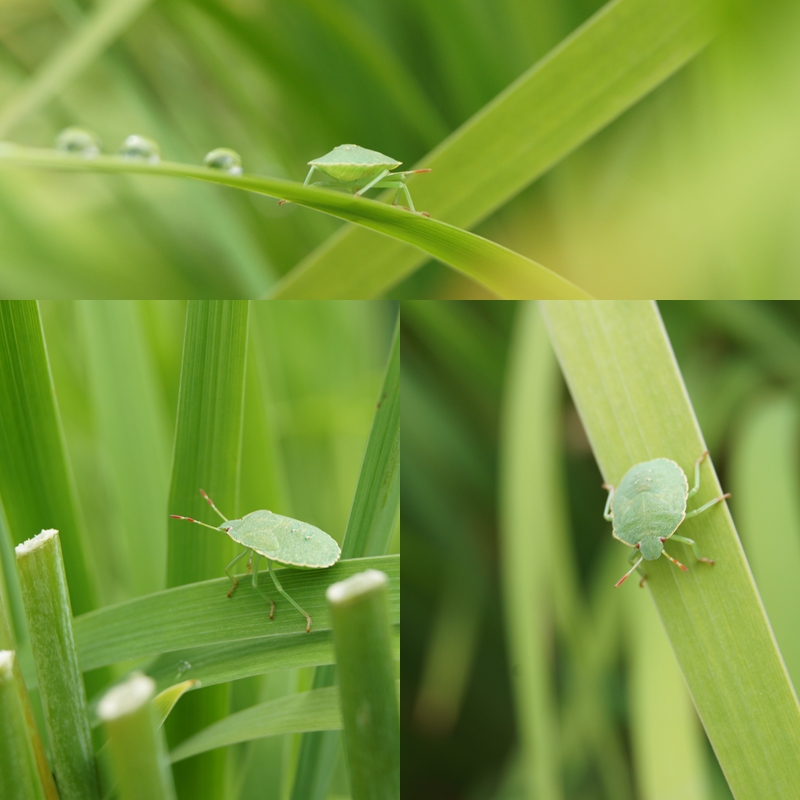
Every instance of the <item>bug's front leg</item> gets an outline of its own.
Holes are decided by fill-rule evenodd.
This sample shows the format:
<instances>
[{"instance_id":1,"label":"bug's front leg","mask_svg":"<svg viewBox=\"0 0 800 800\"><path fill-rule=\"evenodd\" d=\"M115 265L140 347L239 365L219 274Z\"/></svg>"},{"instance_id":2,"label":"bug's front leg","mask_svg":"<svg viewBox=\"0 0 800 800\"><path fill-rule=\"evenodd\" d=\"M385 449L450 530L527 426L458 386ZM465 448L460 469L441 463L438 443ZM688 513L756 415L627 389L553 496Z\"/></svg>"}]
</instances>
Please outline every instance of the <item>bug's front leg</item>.
<instances>
[{"instance_id":1,"label":"bug's front leg","mask_svg":"<svg viewBox=\"0 0 800 800\"><path fill-rule=\"evenodd\" d=\"M368 183L362 188L355 192L355 196L362 196L365 192L374 187L390 173L390 170L387 169L382 172L374 179Z\"/></svg>"},{"instance_id":2,"label":"bug's front leg","mask_svg":"<svg viewBox=\"0 0 800 800\"><path fill-rule=\"evenodd\" d=\"M612 521L612 516L610 512L611 505L615 491L615 488L609 484L602 484L602 488L606 489L609 493L603 514L604 518L608 521Z\"/></svg>"},{"instance_id":3,"label":"bug's front leg","mask_svg":"<svg viewBox=\"0 0 800 800\"><path fill-rule=\"evenodd\" d=\"M230 598L238 585L238 581L230 571L232 567L246 555L252 551L246 549L232 560L225 569L225 572L232 582L232 586L227 595Z\"/></svg>"}]
</instances>

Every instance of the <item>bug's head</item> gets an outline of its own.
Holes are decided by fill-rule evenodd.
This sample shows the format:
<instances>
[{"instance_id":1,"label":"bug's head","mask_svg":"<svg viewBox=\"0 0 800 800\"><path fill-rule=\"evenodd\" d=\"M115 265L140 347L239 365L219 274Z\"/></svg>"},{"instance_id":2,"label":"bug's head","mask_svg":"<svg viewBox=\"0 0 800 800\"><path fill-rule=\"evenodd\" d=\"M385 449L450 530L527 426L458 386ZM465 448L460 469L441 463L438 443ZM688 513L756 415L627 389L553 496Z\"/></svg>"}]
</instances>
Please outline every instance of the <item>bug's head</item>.
<instances>
[{"instance_id":1,"label":"bug's head","mask_svg":"<svg viewBox=\"0 0 800 800\"><path fill-rule=\"evenodd\" d=\"M656 535L652 534L648 534L640 541L640 551L645 560L655 560L661 556L663 549L663 544L660 538Z\"/></svg>"}]
</instances>

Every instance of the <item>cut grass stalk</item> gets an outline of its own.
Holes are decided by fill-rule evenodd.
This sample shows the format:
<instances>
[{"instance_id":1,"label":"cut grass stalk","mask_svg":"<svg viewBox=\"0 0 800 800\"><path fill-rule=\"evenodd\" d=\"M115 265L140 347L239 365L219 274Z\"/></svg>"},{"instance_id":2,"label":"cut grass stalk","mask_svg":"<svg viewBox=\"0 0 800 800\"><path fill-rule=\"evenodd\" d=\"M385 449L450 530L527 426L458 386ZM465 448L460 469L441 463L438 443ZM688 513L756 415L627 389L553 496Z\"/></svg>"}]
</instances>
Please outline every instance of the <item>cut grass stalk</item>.
<instances>
[{"instance_id":1,"label":"cut grass stalk","mask_svg":"<svg viewBox=\"0 0 800 800\"><path fill-rule=\"evenodd\" d=\"M75 645L65 569L57 530L46 530L16 547L16 554L25 611L51 750L53 767L62 800L98 800L99 793L84 685Z\"/></svg>"},{"instance_id":2,"label":"cut grass stalk","mask_svg":"<svg viewBox=\"0 0 800 800\"><path fill-rule=\"evenodd\" d=\"M34 746L30 739L26 722L25 699L20 696L15 678L16 669L16 654L9 650L0 650L0 796L6 800L45 800L46 796L37 770Z\"/></svg>"},{"instance_id":3,"label":"cut grass stalk","mask_svg":"<svg viewBox=\"0 0 800 800\"><path fill-rule=\"evenodd\" d=\"M353 800L400 800L400 763L399 712L394 675L388 614L388 576L378 570L367 570L329 587L326 593L332 618L350 788Z\"/></svg>"},{"instance_id":4,"label":"cut grass stalk","mask_svg":"<svg viewBox=\"0 0 800 800\"><path fill-rule=\"evenodd\" d=\"M140 673L134 673L125 682L114 687L105 694L98 706L98 714L108 734L107 750L120 800L174 800L176 795L162 730L158 726L155 710L152 703L155 685L152 679Z\"/></svg>"}]
</instances>

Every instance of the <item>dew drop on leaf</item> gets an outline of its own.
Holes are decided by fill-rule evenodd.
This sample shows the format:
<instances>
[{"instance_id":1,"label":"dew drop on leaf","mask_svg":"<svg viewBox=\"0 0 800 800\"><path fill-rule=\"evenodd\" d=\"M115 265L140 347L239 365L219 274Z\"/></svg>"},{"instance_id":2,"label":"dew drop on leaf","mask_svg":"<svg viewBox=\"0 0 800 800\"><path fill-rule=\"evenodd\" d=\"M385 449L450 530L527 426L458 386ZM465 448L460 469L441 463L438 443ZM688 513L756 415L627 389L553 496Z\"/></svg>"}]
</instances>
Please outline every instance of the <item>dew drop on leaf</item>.
<instances>
[{"instance_id":1,"label":"dew drop on leaf","mask_svg":"<svg viewBox=\"0 0 800 800\"><path fill-rule=\"evenodd\" d=\"M236 151L226 148L216 148L208 153L205 157L203 162L205 166L216 169L221 169L229 174L238 176L242 174L242 162L241 157Z\"/></svg>"},{"instance_id":2,"label":"dew drop on leaf","mask_svg":"<svg viewBox=\"0 0 800 800\"><path fill-rule=\"evenodd\" d=\"M125 139L120 148L119 152L122 157L133 160L142 160L152 164L157 164L160 160L160 149L157 143L151 139L138 135L130 135Z\"/></svg>"},{"instance_id":3,"label":"dew drop on leaf","mask_svg":"<svg viewBox=\"0 0 800 800\"><path fill-rule=\"evenodd\" d=\"M98 137L90 131L77 127L67 127L60 132L56 138L55 143L55 147L58 151L70 154L83 156L85 158L93 158L100 154L102 145Z\"/></svg>"}]
</instances>

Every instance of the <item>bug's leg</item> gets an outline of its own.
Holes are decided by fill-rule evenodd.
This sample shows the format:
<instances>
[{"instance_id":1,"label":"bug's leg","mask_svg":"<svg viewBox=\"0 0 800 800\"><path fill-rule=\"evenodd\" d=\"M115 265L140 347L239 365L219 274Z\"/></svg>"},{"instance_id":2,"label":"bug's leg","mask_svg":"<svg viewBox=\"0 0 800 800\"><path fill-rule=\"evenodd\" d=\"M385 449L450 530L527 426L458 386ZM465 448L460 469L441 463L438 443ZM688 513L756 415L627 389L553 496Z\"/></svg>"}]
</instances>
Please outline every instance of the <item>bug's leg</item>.
<instances>
[{"instance_id":1,"label":"bug's leg","mask_svg":"<svg viewBox=\"0 0 800 800\"><path fill-rule=\"evenodd\" d=\"M267 559L267 561L269 572L277 589L307 620L306 632L310 633L312 621L310 615L303 609L285 592L278 579L273 569L271 560Z\"/></svg>"},{"instance_id":2,"label":"bug's leg","mask_svg":"<svg viewBox=\"0 0 800 800\"><path fill-rule=\"evenodd\" d=\"M612 521L612 516L610 512L611 505L615 491L615 488L612 486L606 483L602 484L602 488L606 489L609 493L603 514L604 518L608 521Z\"/></svg>"},{"instance_id":3,"label":"bug's leg","mask_svg":"<svg viewBox=\"0 0 800 800\"><path fill-rule=\"evenodd\" d=\"M238 581L229 570L246 555L252 551L246 549L232 560L225 569L225 572L233 584L227 595L230 598L237 587Z\"/></svg>"},{"instance_id":4,"label":"bug's leg","mask_svg":"<svg viewBox=\"0 0 800 800\"><path fill-rule=\"evenodd\" d=\"M703 461L709 455L709 451L707 450L695 461L694 481L694 485L687 495L687 500L698 492L700 484L700 466Z\"/></svg>"},{"instance_id":5,"label":"bug's leg","mask_svg":"<svg viewBox=\"0 0 800 800\"><path fill-rule=\"evenodd\" d=\"M260 559L260 554L253 552L252 584L255 589L270 605L270 613L269 615L270 619L274 619L275 604L273 600L268 596L265 593L258 585L258 563Z\"/></svg>"},{"instance_id":6,"label":"bug's leg","mask_svg":"<svg viewBox=\"0 0 800 800\"><path fill-rule=\"evenodd\" d=\"M682 570L688 572L688 569L681 563L674 558L665 552L667 551L662 550L662 554L669 560L677 566Z\"/></svg>"},{"instance_id":7,"label":"bug's leg","mask_svg":"<svg viewBox=\"0 0 800 800\"><path fill-rule=\"evenodd\" d=\"M675 534L670 537L673 540L681 542L692 546L695 555L697 560L706 563L712 564L716 563L712 560L701 556L698 546L694 540Z\"/></svg>"},{"instance_id":8,"label":"bug's leg","mask_svg":"<svg viewBox=\"0 0 800 800\"><path fill-rule=\"evenodd\" d=\"M204 490L200 489L200 493L202 496L209 504L212 508L223 520L227 522L228 520L219 510Z\"/></svg>"},{"instance_id":9,"label":"bug's leg","mask_svg":"<svg viewBox=\"0 0 800 800\"><path fill-rule=\"evenodd\" d=\"M311 166L311 168L304 182L303 186L308 186L310 179L316 168L315 166Z\"/></svg>"},{"instance_id":10,"label":"bug's leg","mask_svg":"<svg viewBox=\"0 0 800 800\"><path fill-rule=\"evenodd\" d=\"M390 170L386 169L374 179L368 183L362 188L355 192L355 196L361 196L367 191L375 186L389 174Z\"/></svg>"},{"instance_id":11,"label":"bug's leg","mask_svg":"<svg viewBox=\"0 0 800 800\"><path fill-rule=\"evenodd\" d=\"M615 584L615 588L617 588L629 577L632 572L638 568L643 560L643 556L639 556L638 560L636 562L626 574ZM629 557L629 563L638 555L638 550L634 550Z\"/></svg>"},{"instance_id":12,"label":"bug's leg","mask_svg":"<svg viewBox=\"0 0 800 800\"><path fill-rule=\"evenodd\" d=\"M685 518L693 517L701 513L706 510L710 507L726 499L731 497L730 493L726 493L721 496L713 499L705 504L699 508L693 511L686 514Z\"/></svg>"}]
</instances>

